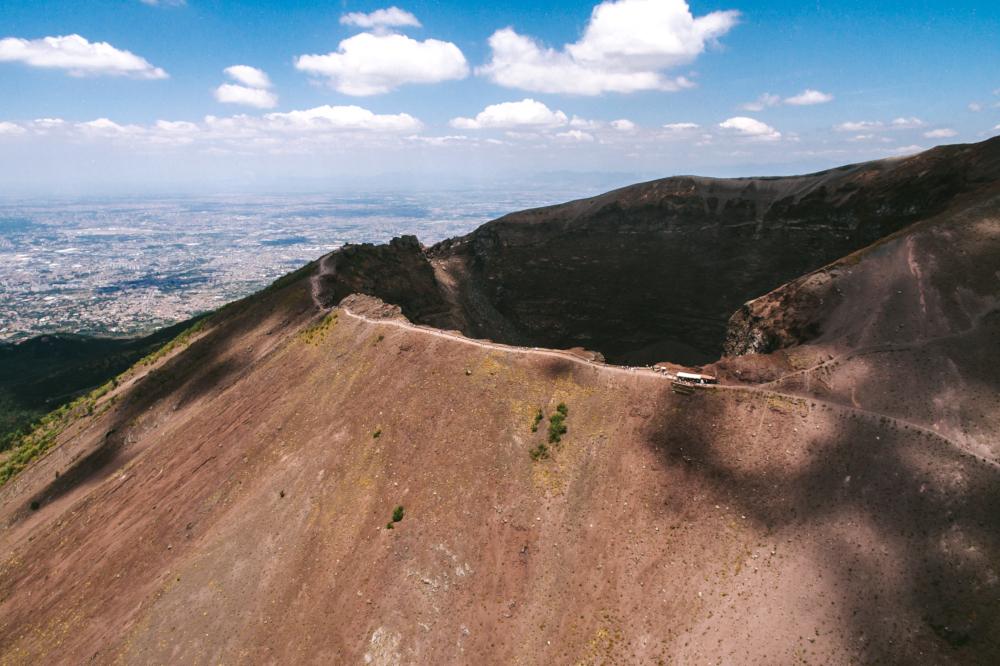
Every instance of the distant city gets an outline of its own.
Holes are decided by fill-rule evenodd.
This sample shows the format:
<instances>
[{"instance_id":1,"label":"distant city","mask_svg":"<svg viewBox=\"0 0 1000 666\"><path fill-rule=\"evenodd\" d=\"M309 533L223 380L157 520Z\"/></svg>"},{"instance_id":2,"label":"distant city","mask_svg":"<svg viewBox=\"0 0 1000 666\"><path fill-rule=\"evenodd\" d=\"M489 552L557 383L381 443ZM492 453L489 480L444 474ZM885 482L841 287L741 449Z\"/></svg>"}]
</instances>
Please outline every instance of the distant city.
<instances>
[{"instance_id":1,"label":"distant city","mask_svg":"<svg viewBox=\"0 0 1000 666\"><path fill-rule=\"evenodd\" d=\"M514 210L554 203L592 193L585 191L555 192L541 189L531 192L466 191L418 193L373 193L351 196L286 196L79 200L50 202L0 201L0 341L10 342L52 332L113 336L136 335L195 316L253 292L311 260L347 243L384 242L400 234L416 234L425 245L469 231L484 222Z\"/></svg>"}]
</instances>

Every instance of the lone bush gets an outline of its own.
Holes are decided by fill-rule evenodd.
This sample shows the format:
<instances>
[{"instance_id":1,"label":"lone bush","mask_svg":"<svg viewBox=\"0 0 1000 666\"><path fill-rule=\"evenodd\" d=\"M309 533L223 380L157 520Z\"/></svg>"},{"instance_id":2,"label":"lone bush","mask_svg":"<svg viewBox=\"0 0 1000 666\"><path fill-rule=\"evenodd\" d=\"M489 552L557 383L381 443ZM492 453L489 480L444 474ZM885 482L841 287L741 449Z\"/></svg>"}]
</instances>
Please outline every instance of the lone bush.
<instances>
[{"instance_id":1,"label":"lone bush","mask_svg":"<svg viewBox=\"0 0 1000 666\"><path fill-rule=\"evenodd\" d=\"M395 508L392 515L392 522L394 523L399 522L403 519L405 511L403 506L400 505Z\"/></svg>"},{"instance_id":2,"label":"lone bush","mask_svg":"<svg viewBox=\"0 0 1000 666\"><path fill-rule=\"evenodd\" d=\"M546 444L544 442L537 445L537 446L529 451L529 454L534 461L545 459L549 458L549 450Z\"/></svg>"},{"instance_id":3,"label":"lone bush","mask_svg":"<svg viewBox=\"0 0 1000 666\"><path fill-rule=\"evenodd\" d=\"M549 443L557 443L561 441L561 436L567 433L567 427L564 422L568 414L568 409L564 403L560 403L557 407L556 412L549 417L550 423L549 425L548 438Z\"/></svg>"},{"instance_id":4,"label":"lone bush","mask_svg":"<svg viewBox=\"0 0 1000 666\"><path fill-rule=\"evenodd\" d=\"M534 417L531 429L532 432L537 432L538 426L544 417L542 409L539 407Z\"/></svg>"}]
</instances>

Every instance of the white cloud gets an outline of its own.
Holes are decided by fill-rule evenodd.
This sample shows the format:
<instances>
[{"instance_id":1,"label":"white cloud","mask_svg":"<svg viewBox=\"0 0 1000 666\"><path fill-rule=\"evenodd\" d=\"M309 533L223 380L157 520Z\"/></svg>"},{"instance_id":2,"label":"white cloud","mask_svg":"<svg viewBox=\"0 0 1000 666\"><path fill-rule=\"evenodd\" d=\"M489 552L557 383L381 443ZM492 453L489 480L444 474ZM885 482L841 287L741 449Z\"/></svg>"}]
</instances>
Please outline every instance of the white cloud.
<instances>
[{"instance_id":1,"label":"white cloud","mask_svg":"<svg viewBox=\"0 0 1000 666\"><path fill-rule=\"evenodd\" d=\"M215 99L222 103L237 104L261 108L274 108L277 104L277 96L267 90L232 84L223 84L214 90Z\"/></svg>"},{"instance_id":2,"label":"white cloud","mask_svg":"<svg viewBox=\"0 0 1000 666\"><path fill-rule=\"evenodd\" d=\"M251 66L243 65L234 65L229 67L225 68L224 72L239 84L254 88L270 88L272 85L268 75L262 70Z\"/></svg>"},{"instance_id":3,"label":"white cloud","mask_svg":"<svg viewBox=\"0 0 1000 666\"><path fill-rule=\"evenodd\" d=\"M611 122L611 127L619 131L626 132L630 132L635 131L637 127L635 123L630 120L626 119L619 119Z\"/></svg>"},{"instance_id":4,"label":"white cloud","mask_svg":"<svg viewBox=\"0 0 1000 666\"><path fill-rule=\"evenodd\" d=\"M891 143L892 139L872 133L866 134L859 134L847 140L854 142L867 142L876 141L884 143Z\"/></svg>"},{"instance_id":5,"label":"white cloud","mask_svg":"<svg viewBox=\"0 0 1000 666\"><path fill-rule=\"evenodd\" d=\"M749 111L758 112L764 109L778 105L781 100L780 96L768 93L763 93L758 99L752 102L748 102L741 105L740 108Z\"/></svg>"},{"instance_id":6,"label":"white cloud","mask_svg":"<svg viewBox=\"0 0 1000 666\"><path fill-rule=\"evenodd\" d=\"M558 133L554 136L559 139L576 142L593 142L595 139L592 134L576 129L572 129L567 131Z\"/></svg>"},{"instance_id":7,"label":"white cloud","mask_svg":"<svg viewBox=\"0 0 1000 666\"><path fill-rule=\"evenodd\" d=\"M411 13L394 6L383 9L379 9L367 14L360 12L353 12L341 16L340 23L344 25L350 25L368 29L382 27L421 27L419 20Z\"/></svg>"},{"instance_id":8,"label":"white cloud","mask_svg":"<svg viewBox=\"0 0 1000 666\"><path fill-rule=\"evenodd\" d=\"M848 121L837 125L833 128L837 131L846 132L867 132L878 131L884 128L884 124L879 121Z\"/></svg>"},{"instance_id":9,"label":"white cloud","mask_svg":"<svg viewBox=\"0 0 1000 666\"><path fill-rule=\"evenodd\" d=\"M46 134L52 131L58 130L64 127L66 123L62 118L36 118L31 123L31 128L37 133L42 134Z\"/></svg>"},{"instance_id":10,"label":"white cloud","mask_svg":"<svg viewBox=\"0 0 1000 666\"><path fill-rule=\"evenodd\" d=\"M465 135L426 136L416 135L412 135L405 138L409 141L434 146L444 146L467 143L472 139Z\"/></svg>"},{"instance_id":11,"label":"white cloud","mask_svg":"<svg viewBox=\"0 0 1000 666\"><path fill-rule=\"evenodd\" d=\"M898 130L916 129L927 125L924 121L915 117L897 117L887 124L880 121L853 121L841 123L833 127L836 131L847 132L857 132L866 133L882 131L887 129Z\"/></svg>"},{"instance_id":12,"label":"white cloud","mask_svg":"<svg viewBox=\"0 0 1000 666\"><path fill-rule=\"evenodd\" d=\"M807 89L797 95L784 99L785 104L800 106L821 104L829 102L833 100L833 95L812 89Z\"/></svg>"},{"instance_id":13,"label":"white cloud","mask_svg":"<svg viewBox=\"0 0 1000 666\"><path fill-rule=\"evenodd\" d=\"M90 42L78 34L31 40L9 37L0 40L0 62L21 62L32 67L62 69L76 77L107 75L116 76L128 76L141 79L164 79L169 77L163 69L155 67L143 58L128 51L118 49L105 42Z\"/></svg>"},{"instance_id":14,"label":"white cloud","mask_svg":"<svg viewBox=\"0 0 1000 666\"><path fill-rule=\"evenodd\" d=\"M602 122L595 120L582 118L578 116L574 115L568 123L570 127L579 129L590 130L596 130L602 128Z\"/></svg>"},{"instance_id":15,"label":"white cloud","mask_svg":"<svg viewBox=\"0 0 1000 666\"><path fill-rule=\"evenodd\" d=\"M976 102L972 102L968 104L968 109L972 112L978 112L982 111L983 107L980 103Z\"/></svg>"},{"instance_id":16,"label":"white cloud","mask_svg":"<svg viewBox=\"0 0 1000 666\"><path fill-rule=\"evenodd\" d=\"M17 124L10 122L0 121L0 136L8 136L24 134L27 130Z\"/></svg>"},{"instance_id":17,"label":"white cloud","mask_svg":"<svg viewBox=\"0 0 1000 666\"><path fill-rule=\"evenodd\" d=\"M225 68L224 72L239 84L225 83L216 88L214 92L215 99L221 103L237 104L259 108L274 108L278 102L277 95L268 90L272 85L268 76L263 70L245 65L235 65Z\"/></svg>"},{"instance_id":18,"label":"white cloud","mask_svg":"<svg viewBox=\"0 0 1000 666\"><path fill-rule=\"evenodd\" d=\"M338 51L323 55L302 55L297 58L295 68L311 74L328 78L330 83L337 91L347 95L362 96L386 93L404 84L417 83L431 83L464 78L468 75L469 67L463 54L455 44L433 39L418 41L399 34L382 34L362 33L339 42Z\"/></svg>"},{"instance_id":19,"label":"white cloud","mask_svg":"<svg viewBox=\"0 0 1000 666\"><path fill-rule=\"evenodd\" d=\"M670 123L663 125L663 128L673 132L687 132L696 130L700 128L700 124L689 122L679 122L675 123Z\"/></svg>"},{"instance_id":20,"label":"white cloud","mask_svg":"<svg viewBox=\"0 0 1000 666\"><path fill-rule=\"evenodd\" d=\"M145 131L140 125L121 125L107 118L100 118L91 121L76 123L75 127L86 134L106 136L131 135L140 135Z\"/></svg>"},{"instance_id":21,"label":"white cloud","mask_svg":"<svg viewBox=\"0 0 1000 666\"><path fill-rule=\"evenodd\" d=\"M422 126L419 120L406 113L394 114L376 114L367 109L353 105L345 106L322 105L311 109L267 114L263 117L269 129L306 131L327 130L353 130L399 132L419 130Z\"/></svg>"},{"instance_id":22,"label":"white cloud","mask_svg":"<svg viewBox=\"0 0 1000 666\"><path fill-rule=\"evenodd\" d=\"M948 138L956 136L957 132L953 129L949 128L942 128L924 132L923 136L927 138Z\"/></svg>"},{"instance_id":23,"label":"white cloud","mask_svg":"<svg viewBox=\"0 0 1000 666\"><path fill-rule=\"evenodd\" d=\"M728 119L719 124L720 128L734 132L738 135L756 140L766 141L777 140L781 138L781 133L772 127L760 121L749 117L737 116Z\"/></svg>"},{"instance_id":24,"label":"white cloud","mask_svg":"<svg viewBox=\"0 0 1000 666\"><path fill-rule=\"evenodd\" d=\"M910 145L897 148L890 151L891 153L899 155L909 155L921 152L925 149L921 146L917 145Z\"/></svg>"},{"instance_id":25,"label":"white cloud","mask_svg":"<svg viewBox=\"0 0 1000 666\"><path fill-rule=\"evenodd\" d=\"M994 131L1000 131L1000 123L993 128Z\"/></svg>"},{"instance_id":26,"label":"white cloud","mask_svg":"<svg viewBox=\"0 0 1000 666\"><path fill-rule=\"evenodd\" d=\"M169 132L186 133L190 133L199 131L198 126L194 123L186 121L174 121L158 120L155 124L156 128L163 131Z\"/></svg>"},{"instance_id":27,"label":"white cloud","mask_svg":"<svg viewBox=\"0 0 1000 666\"><path fill-rule=\"evenodd\" d=\"M627 93L643 90L671 91L693 86L687 78L666 76L663 70L692 62L712 43L731 29L737 22L739 13L735 11L719 11L695 18L684 0L608 0L595 7L581 39L558 50L546 47L530 37L521 35L509 27L497 31L488 39L492 54L489 62L476 70L499 85L539 92L595 95L607 92Z\"/></svg>"},{"instance_id":28,"label":"white cloud","mask_svg":"<svg viewBox=\"0 0 1000 666\"><path fill-rule=\"evenodd\" d=\"M517 102L507 102L488 106L473 118L457 117L450 121L451 126L461 129L514 128L534 127L539 128L548 128L566 125L568 121L566 114L561 111L553 111L544 104L533 99L527 98Z\"/></svg>"}]
</instances>

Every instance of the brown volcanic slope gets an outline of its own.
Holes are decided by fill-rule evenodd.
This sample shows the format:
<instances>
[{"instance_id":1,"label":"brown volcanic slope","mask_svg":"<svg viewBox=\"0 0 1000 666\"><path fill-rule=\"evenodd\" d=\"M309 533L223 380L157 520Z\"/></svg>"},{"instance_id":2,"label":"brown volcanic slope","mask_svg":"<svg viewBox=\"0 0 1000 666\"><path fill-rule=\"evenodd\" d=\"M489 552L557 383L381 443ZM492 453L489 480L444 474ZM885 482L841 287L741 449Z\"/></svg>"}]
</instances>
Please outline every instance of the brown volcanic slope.
<instances>
[{"instance_id":1,"label":"brown volcanic slope","mask_svg":"<svg viewBox=\"0 0 1000 666\"><path fill-rule=\"evenodd\" d=\"M545 316L506 308L518 299L491 284L521 285L513 264L477 254L494 242L499 257L521 257L511 217L427 252L409 240L337 253L216 314L193 340L150 366L140 366L60 435L59 444L0 490L0 663L821 663L997 663L1000 653L1000 521L998 320L1000 221L996 141L844 170L884 185L887 172L958 183L917 224L752 302L734 316L728 339L730 352L771 352L725 358L716 367L741 383L679 396L658 373L592 363L563 352L508 347L410 324L392 307L359 295L327 308L352 291L367 291L398 303L410 318L446 327L524 335L560 312L555 296L537 301ZM585 254L576 236L610 239L582 222L581 234L566 233L541 248L558 284L575 255L602 279L616 262ZM536 409L552 414L560 401L569 406L568 431L547 460L533 461L528 452L544 440L548 422L531 432ZM670 316L621 321L640 345ZM568 340L600 340L598 316L589 312ZM874 210L896 190L861 190ZM404 520L385 530L396 505L406 506ZM656 234L630 230L621 237L645 242ZM624 305L608 302L608 317L624 316ZM546 225L558 207L533 213Z\"/></svg>"}]
</instances>

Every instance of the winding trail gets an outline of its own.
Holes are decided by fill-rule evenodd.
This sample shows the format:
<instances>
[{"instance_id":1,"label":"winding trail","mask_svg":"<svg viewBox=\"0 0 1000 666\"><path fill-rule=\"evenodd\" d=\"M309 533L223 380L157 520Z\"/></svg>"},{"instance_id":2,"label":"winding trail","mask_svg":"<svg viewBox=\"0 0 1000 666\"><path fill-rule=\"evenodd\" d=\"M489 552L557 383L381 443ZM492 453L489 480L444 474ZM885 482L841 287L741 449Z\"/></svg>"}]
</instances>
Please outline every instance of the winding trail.
<instances>
[{"instance_id":1,"label":"winding trail","mask_svg":"<svg viewBox=\"0 0 1000 666\"><path fill-rule=\"evenodd\" d=\"M395 319L376 319L355 313L343 305L333 308L323 308L317 304L323 310L335 309L349 317L372 325L385 326L414 332L488 350L496 350L518 355L553 358L578 364L600 372L659 381L672 381L676 378L672 374L657 372L650 368L616 366L588 360L566 351L523 347L469 338L459 334ZM700 390L738 392L803 401L880 422L888 422L901 429L908 428L939 440L965 455L1000 470L1000 462L984 458L971 452L965 447L934 430L918 423L862 408L824 400L812 396L781 392L759 386L718 384L697 386Z\"/></svg>"}]
</instances>

